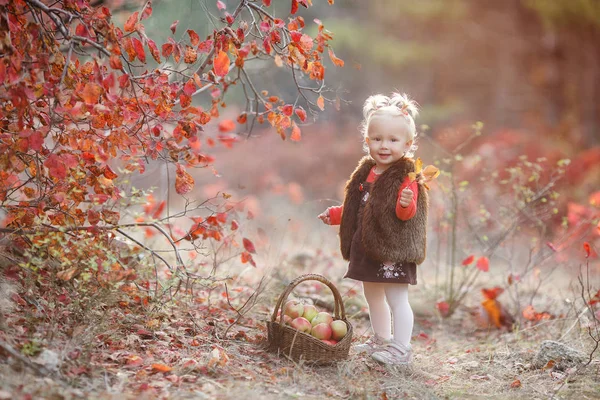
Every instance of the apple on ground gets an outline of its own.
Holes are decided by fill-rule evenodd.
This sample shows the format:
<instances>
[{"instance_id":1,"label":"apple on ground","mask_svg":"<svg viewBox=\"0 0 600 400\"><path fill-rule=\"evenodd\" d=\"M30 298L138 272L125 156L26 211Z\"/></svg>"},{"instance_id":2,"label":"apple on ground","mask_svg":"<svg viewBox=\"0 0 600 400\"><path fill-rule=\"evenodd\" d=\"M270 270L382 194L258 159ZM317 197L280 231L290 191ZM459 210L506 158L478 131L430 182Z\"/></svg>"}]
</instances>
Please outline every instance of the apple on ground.
<instances>
[{"instance_id":1,"label":"apple on ground","mask_svg":"<svg viewBox=\"0 0 600 400\"><path fill-rule=\"evenodd\" d=\"M287 301L284 307L284 314L288 315L289 316L293 319L304 316L303 315L304 309L304 305L294 300Z\"/></svg>"},{"instance_id":2,"label":"apple on ground","mask_svg":"<svg viewBox=\"0 0 600 400\"><path fill-rule=\"evenodd\" d=\"M347 326L345 322L341 320L336 320L332 322L331 321L330 326L332 330L332 337L333 339L338 341L342 339L347 333Z\"/></svg>"},{"instance_id":3,"label":"apple on ground","mask_svg":"<svg viewBox=\"0 0 600 400\"><path fill-rule=\"evenodd\" d=\"M297 317L291 321L290 326L302 332L309 333L310 333L312 327L309 321L306 319L302 317Z\"/></svg>"},{"instance_id":4,"label":"apple on ground","mask_svg":"<svg viewBox=\"0 0 600 400\"><path fill-rule=\"evenodd\" d=\"M320 341L322 341L322 342L332 346L338 343L337 342L337 341L330 339L325 339Z\"/></svg>"},{"instance_id":5,"label":"apple on ground","mask_svg":"<svg viewBox=\"0 0 600 400\"><path fill-rule=\"evenodd\" d=\"M303 317L310 321L318 314L318 311L314 305L307 304L305 305L304 306Z\"/></svg>"},{"instance_id":6,"label":"apple on ground","mask_svg":"<svg viewBox=\"0 0 600 400\"><path fill-rule=\"evenodd\" d=\"M326 340L330 339L332 335L332 331L330 326L328 324L324 323L320 323L312 327L310 334L316 338L322 340Z\"/></svg>"},{"instance_id":7,"label":"apple on ground","mask_svg":"<svg viewBox=\"0 0 600 400\"><path fill-rule=\"evenodd\" d=\"M326 312L319 312L311 321L312 326L315 326L321 323L324 323L328 325L333 321L333 317L328 313Z\"/></svg>"}]
</instances>

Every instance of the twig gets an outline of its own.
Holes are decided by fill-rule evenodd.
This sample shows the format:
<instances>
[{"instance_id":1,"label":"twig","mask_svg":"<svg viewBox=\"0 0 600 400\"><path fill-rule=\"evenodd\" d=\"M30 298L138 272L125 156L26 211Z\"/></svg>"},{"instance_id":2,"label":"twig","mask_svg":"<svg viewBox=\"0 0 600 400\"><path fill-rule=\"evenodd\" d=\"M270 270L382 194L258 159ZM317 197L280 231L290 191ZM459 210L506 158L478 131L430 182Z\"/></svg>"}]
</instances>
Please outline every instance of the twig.
<instances>
[{"instance_id":1,"label":"twig","mask_svg":"<svg viewBox=\"0 0 600 400\"><path fill-rule=\"evenodd\" d=\"M34 372L40 376L46 376L50 373L46 368L42 366L38 366L34 364L6 343L0 339L0 347L9 354L23 363L27 366L31 368Z\"/></svg>"}]
</instances>

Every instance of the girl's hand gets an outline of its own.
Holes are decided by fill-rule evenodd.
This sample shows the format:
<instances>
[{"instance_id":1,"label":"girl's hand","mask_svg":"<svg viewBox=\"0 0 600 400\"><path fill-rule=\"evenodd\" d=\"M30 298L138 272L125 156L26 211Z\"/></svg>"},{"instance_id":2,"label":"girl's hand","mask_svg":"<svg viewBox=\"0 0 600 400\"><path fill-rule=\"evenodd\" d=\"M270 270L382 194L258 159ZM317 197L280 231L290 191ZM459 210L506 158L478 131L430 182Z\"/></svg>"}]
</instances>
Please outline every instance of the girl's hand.
<instances>
[{"instance_id":1,"label":"girl's hand","mask_svg":"<svg viewBox=\"0 0 600 400\"><path fill-rule=\"evenodd\" d=\"M414 194L412 190L407 187L401 193L400 199L399 202L402 207L407 207L411 202L413 198Z\"/></svg>"},{"instance_id":2,"label":"girl's hand","mask_svg":"<svg viewBox=\"0 0 600 400\"><path fill-rule=\"evenodd\" d=\"M329 213L329 208L322 213L318 215L318 218L322 220L324 224L331 225L331 221Z\"/></svg>"}]
</instances>

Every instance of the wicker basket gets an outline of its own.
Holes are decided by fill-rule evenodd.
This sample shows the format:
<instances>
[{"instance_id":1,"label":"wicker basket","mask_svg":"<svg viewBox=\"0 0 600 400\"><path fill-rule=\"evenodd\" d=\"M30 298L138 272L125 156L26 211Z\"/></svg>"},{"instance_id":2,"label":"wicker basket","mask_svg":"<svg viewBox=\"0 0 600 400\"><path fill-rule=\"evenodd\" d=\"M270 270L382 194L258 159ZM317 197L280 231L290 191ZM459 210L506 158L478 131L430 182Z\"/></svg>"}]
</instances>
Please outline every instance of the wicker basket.
<instances>
[{"instance_id":1,"label":"wicker basket","mask_svg":"<svg viewBox=\"0 0 600 400\"><path fill-rule=\"evenodd\" d=\"M268 344L269 350L283 354L295 361L303 361L315 364L327 364L336 362L347 358L352 340L352 325L347 321L344 306L339 291L327 278L317 274L305 274L291 282L279 298L270 321L267 322L268 332ZM308 280L315 280L323 283L330 288L334 296L334 320L341 320L345 322L348 328L347 333L339 342L334 345L327 344L306 333L301 332L283 323L283 308L289 295L298 284ZM277 311L282 311L278 322L277 320Z\"/></svg>"}]
</instances>

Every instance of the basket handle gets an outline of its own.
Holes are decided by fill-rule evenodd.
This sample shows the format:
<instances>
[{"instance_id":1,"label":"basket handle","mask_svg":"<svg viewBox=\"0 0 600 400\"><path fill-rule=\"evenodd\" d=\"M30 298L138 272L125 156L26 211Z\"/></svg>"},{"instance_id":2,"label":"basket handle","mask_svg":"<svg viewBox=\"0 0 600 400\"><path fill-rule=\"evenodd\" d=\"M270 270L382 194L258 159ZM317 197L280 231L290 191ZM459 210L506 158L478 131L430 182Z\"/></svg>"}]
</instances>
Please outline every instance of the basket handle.
<instances>
[{"instance_id":1,"label":"basket handle","mask_svg":"<svg viewBox=\"0 0 600 400\"><path fill-rule=\"evenodd\" d=\"M306 274L298 277L290 283L284 292L280 296L274 309L272 316L271 321L275 322L277 315L277 311L281 310L280 321L280 325L283 325L283 307L289 295L299 283L309 280L316 280L328 286L331 290L334 296L334 313L336 319L346 319L345 308L340 294L338 290L328 279L321 275L317 274Z\"/></svg>"}]
</instances>

